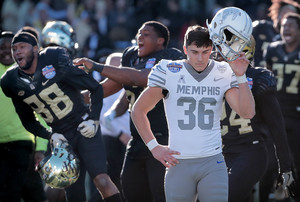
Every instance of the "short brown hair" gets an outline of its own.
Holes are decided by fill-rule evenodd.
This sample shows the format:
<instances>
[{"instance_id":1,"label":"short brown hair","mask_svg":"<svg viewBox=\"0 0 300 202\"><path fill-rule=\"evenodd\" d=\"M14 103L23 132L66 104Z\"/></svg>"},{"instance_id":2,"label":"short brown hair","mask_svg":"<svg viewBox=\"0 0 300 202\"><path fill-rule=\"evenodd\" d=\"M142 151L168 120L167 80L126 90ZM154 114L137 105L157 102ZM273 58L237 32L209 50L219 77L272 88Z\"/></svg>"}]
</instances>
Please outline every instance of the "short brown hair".
<instances>
[{"instance_id":1,"label":"short brown hair","mask_svg":"<svg viewBox=\"0 0 300 202\"><path fill-rule=\"evenodd\" d=\"M209 33L208 29L199 25L192 25L194 26L189 26L185 34L184 39L184 46L186 47L194 43L196 46L201 47L207 47L212 46L212 42L210 39Z\"/></svg>"}]
</instances>

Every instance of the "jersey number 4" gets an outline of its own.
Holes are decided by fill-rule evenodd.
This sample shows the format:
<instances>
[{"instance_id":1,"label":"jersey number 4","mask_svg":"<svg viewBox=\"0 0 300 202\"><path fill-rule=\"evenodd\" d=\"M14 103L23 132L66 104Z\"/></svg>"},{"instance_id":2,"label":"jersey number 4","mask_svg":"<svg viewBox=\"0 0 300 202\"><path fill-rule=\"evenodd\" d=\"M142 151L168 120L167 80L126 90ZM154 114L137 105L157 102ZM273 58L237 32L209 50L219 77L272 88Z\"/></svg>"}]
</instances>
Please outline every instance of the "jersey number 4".
<instances>
[{"instance_id":1,"label":"jersey number 4","mask_svg":"<svg viewBox=\"0 0 300 202\"><path fill-rule=\"evenodd\" d=\"M253 130L251 126L251 120L242 118L239 116L237 114L234 110L229 110L230 112L229 119L228 117L229 126L225 125L222 125L221 132L221 133L223 136L227 134L229 130L228 126L229 127L231 127L238 126L238 130L240 135L246 134L252 132ZM223 102L222 111L222 115L221 120L223 120L227 117L225 107L225 102Z\"/></svg>"}]
</instances>

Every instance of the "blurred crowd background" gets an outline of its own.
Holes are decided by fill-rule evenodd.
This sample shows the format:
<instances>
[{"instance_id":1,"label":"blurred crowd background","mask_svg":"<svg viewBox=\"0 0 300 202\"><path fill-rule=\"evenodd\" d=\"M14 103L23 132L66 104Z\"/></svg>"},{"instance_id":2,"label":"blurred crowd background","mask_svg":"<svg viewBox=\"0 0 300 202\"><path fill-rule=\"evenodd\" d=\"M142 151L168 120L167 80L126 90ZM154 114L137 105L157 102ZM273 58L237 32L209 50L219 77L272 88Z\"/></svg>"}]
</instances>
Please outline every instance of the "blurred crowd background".
<instances>
[{"instance_id":1,"label":"blurred crowd background","mask_svg":"<svg viewBox=\"0 0 300 202\"><path fill-rule=\"evenodd\" d=\"M268 9L271 4L271 0L39 0L5 0L1 1L1 30L15 32L22 27L27 25L32 26L41 31L48 21L53 20L62 20L68 22L74 28L79 46L77 56L83 56L88 57L97 61L103 56L116 51L121 52L128 46L135 42L134 39L138 29L145 21L152 20L157 20L165 24L169 28L171 35L170 46L178 48L182 50L183 36L188 26L194 24L205 25L207 19L210 21L212 17L220 8L228 6L235 6L244 10L251 16L252 20L268 19Z\"/></svg>"}]
</instances>

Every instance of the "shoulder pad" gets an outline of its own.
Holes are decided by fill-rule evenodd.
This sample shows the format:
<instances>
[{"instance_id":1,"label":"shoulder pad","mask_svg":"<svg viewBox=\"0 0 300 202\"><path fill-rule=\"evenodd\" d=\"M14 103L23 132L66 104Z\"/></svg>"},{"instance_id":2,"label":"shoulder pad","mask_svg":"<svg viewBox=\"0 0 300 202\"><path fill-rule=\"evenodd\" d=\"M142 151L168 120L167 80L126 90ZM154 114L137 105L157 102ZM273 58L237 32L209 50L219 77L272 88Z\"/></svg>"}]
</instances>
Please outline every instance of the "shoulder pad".
<instances>
[{"instance_id":1,"label":"shoulder pad","mask_svg":"<svg viewBox=\"0 0 300 202\"><path fill-rule=\"evenodd\" d=\"M137 58L138 57L137 55L137 51L138 47L136 46L131 46L133 47L129 47L124 50L122 55L122 59L121 62L123 66L129 66L130 62L133 58Z\"/></svg>"},{"instance_id":2,"label":"shoulder pad","mask_svg":"<svg viewBox=\"0 0 300 202\"><path fill-rule=\"evenodd\" d=\"M255 20L255 22L254 20L252 24L253 26L253 32L255 28L256 29L261 28L266 28L266 26L270 26L273 27L273 23L271 21L265 20Z\"/></svg>"},{"instance_id":3,"label":"shoulder pad","mask_svg":"<svg viewBox=\"0 0 300 202\"><path fill-rule=\"evenodd\" d=\"M272 71L269 70L265 68L259 67L255 68L251 68L256 72L253 74L253 88L252 90L254 95L259 95L257 96L270 92L276 92L276 79Z\"/></svg>"},{"instance_id":4,"label":"shoulder pad","mask_svg":"<svg viewBox=\"0 0 300 202\"><path fill-rule=\"evenodd\" d=\"M165 49L164 49L160 52L159 57L161 59L176 60L180 60L185 58L184 54L178 49L174 48L167 48Z\"/></svg>"},{"instance_id":5,"label":"shoulder pad","mask_svg":"<svg viewBox=\"0 0 300 202\"><path fill-rule=\"evenodd\" d=\"M271 42L268 47L273 48L278 47L283 45L283 41L273 41L275 42Z\"/></svg>"}]
</instances>

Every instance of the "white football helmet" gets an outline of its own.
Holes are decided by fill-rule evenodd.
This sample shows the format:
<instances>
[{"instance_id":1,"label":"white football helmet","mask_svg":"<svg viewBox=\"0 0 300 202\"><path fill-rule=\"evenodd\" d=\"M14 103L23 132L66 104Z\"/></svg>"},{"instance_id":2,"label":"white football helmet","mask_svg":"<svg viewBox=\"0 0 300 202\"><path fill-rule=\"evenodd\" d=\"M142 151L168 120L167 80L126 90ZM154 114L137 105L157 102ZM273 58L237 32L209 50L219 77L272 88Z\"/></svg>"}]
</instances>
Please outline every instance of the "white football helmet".
<instances>
[{"instance_id":1,"label":"white football helmet","mask_svg":"<svg viewBox=\"0 0 300 202\"><path fill-rule=\"evenodd\" d=\"M209 30L210 38L218 52L228 61L233 61L239 57L238 53L242 51L250 39L253 30L252 25L252 21L248 14L240 8L234 7L227 7L218 11L212 20L210 24L206 21L207 26Z\"/></svg>"},{"instance_id":2,"label":"white football helmet","mask_svg":"<svg viewBox=\"0 0 300 202\"><path fill-rule=\"evenodd\" d=\"M76 35L71 25L64 21L49 21L45 26L42 31L41 35L42 43L42 47L55 46L60 46L66 48L70 53L70 54L74 56L78 48L78 44L76 41Z\"/></svg>"},{"instance_id":3,"label":"white football helmet","mask_svg":"<svg viewBox=\"0 0 300 202\"><path fill-rule=\"evenodd\" d=\"M80 172L80 168L79 161L77 158L70 145L64 143L55 145L53 149L51 154L46 156L38 165L38 171L41 177L47 185L53 188L63 189L67 187L76 182L79 177Z\"/></svg>"}]
</instances>

